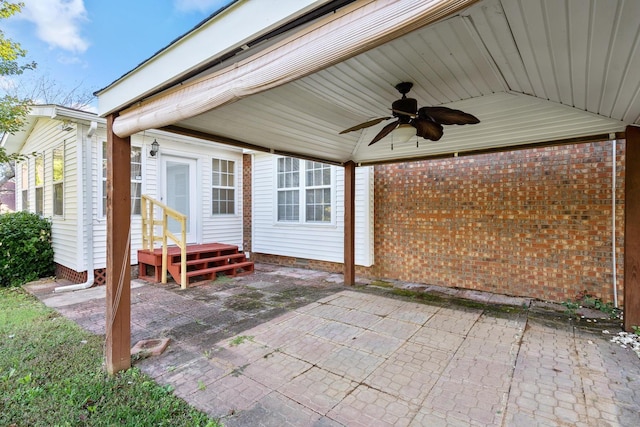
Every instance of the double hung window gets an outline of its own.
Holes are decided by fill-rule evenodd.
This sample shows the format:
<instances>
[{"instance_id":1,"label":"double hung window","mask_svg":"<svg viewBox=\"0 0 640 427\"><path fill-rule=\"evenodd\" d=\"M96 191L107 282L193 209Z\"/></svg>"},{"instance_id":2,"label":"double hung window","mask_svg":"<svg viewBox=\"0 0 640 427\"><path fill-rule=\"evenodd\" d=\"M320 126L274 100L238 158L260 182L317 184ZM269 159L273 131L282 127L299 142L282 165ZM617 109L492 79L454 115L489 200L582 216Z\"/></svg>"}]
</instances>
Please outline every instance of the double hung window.
<instances>
[{"instance_id":1,"label":"double hung window","mask_svg":"<svg viewBox=\"0 0 640 427\"><path fill-rule=\"evenodd\" d=\"M212 159L212 215L235 214L235 162L230 160L218 159Z\"/></svg>"},{"instance_id":2,"label":"double hung window","mask_svg":"<svg viewBox=\"0 0 640 427\"><path fill-rule=\"evenodd\" d=\"M331 166L323 163L286 157L277 158L277 221L293 223L331 223L333 219L332 211L333 207L333 172Z\"/></svg>"},{"instance_id":3,"label":"double hung window","mask_svg":"<svg viewBox=\"0 0 640 427\"><path fill-rule=\"evenodd\" d=\"M52 173L53 179L53 214L57 216L62 216L64 213L64 145L53 149Z\"/></svg>"}]
</instances>

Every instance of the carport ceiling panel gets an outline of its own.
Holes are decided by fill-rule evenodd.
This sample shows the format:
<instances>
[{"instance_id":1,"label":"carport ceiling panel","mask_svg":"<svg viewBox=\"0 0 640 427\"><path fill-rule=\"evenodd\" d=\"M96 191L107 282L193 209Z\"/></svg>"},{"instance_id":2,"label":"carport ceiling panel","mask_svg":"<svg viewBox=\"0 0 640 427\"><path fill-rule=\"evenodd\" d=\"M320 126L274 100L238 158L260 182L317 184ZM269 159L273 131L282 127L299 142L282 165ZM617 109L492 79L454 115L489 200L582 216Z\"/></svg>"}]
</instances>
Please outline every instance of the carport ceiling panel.
<instances>
[{"instance_id":1,"label":"carport ceiling panel","mask_svg":"<svg viewBox=\"0 0 640 427\"><path fill-rule=\"evenodd\" d=\"M322 100L307 96L304 91L296 90L290 84L250 97L180 122L179 126L226 137L280 151L296 151L308 156L318 157L333 161L342 162L349 159L356 141L352 138L345 139L338 135L340 129L336 123L341 115L348 115L349 113Z\"/></svg>"},{"instance_id":2,"label":"carport ceiling panel","mask_svg":"<svg viewBox=\"0 0 640 427\"><path fill-rule=\"evenodd\" d=\"M457 16L419 30L338 64L288 84L216 109L197 117L183 121L180 125L283 151L292 151L333 161L371 161L517 145L622 130L625 123L584 112L588 105L598 105L592 113L610 111L615 119L635 122L640 114L640 81L635 70L640 69L638 24L634 26L623 17L640 9L640 2L623 1L613 2L615 13L599 13L602 3L590 0L586 13L575 1L490 0L481 2ZM401 80L415 83L410 95L421 105L443 105L464 110L476 115L483 122L473 126L447 126L443 139L436 143L421 139L419 147L395 147L392 153L387 140L370 147L366 144L383 125L345 135L337 135L340 130L374 117L390 115L389 106L399 96L393 86ZM603 37L598 30L599 24L608 31ZM577 109L558 108L560 102ZM623 24L632 30L620 28Z\"/></svg>"},{"instance_id":3,"label":"carport ceiling panel","mask_svg":"<svg viewBox=\"0 0 640 427\"><path fill-rule=\"evenodd\" d=\"M512 37L510 25L507 20L500 0L486 0L473 6L462 13L465 18L474 29L479 38L487 49L489 55L505 81L508 90L533 96L534 92L517 45Z\"/></svg>"},{"instance_id":4,"label":"carport ceiling panel","mask_svg":"<svg viewBox=\"0 0 640 427\"><path fill-rule=\"evenodd\" d=\"M640 115L640 82L637 71L640 67L640 27L637 22L640 11L640 2L636 0L603 1L599 0L567 0L545 1L519 0L485 1L471 8L466 12L508 84L511 90L529 94L583 110L631 123L637 122ZM507 27L511 36L505 37Z\"/></svg>"},{"instance_id":5,"label":"carport ceiling panel","mask_svg":"<svg viewBox=\"0 0 640 427\"><path fill-rule=\"evenodd\" d=\"M410 81L414 84L410 95L418 100L419 105L439 105L502 91L506 89L506 84L495 70L487 52L477 38L471 27L460 16L413 32L406 36L304 78L297 83L301 88L330 103L350 110L358 116L356 122L391 113L388 106L400 96L394 86L401 81ZM354 124L353 117L344 116L341 125L344 129Z\"/></svg>"},{"instance_id":6,"label":"carport ceiling panel","mask_svg":"<svg viewBox=\"0 0 640 427\"><path fill-rule=\"evenodd\" d=\"M364 163L390 160L396 158L416 158L440 155L451 153L463 153L467 152L550 141L572 137L586 136L624 131L624 123L617 120L607 118L530 96L512 93L499 93L483 97L460 101L446 106L467 111L475 111L482 122L472 126L447 126L443 138L437 142L420 139L417 148L415 140L401 144L394 143L391 150L392 137L388 136L372 146L361 144L354 155L354 161ZM362 140L368 141L379 131L383 124L363 130Z\"/></svg>"}]
</instances>

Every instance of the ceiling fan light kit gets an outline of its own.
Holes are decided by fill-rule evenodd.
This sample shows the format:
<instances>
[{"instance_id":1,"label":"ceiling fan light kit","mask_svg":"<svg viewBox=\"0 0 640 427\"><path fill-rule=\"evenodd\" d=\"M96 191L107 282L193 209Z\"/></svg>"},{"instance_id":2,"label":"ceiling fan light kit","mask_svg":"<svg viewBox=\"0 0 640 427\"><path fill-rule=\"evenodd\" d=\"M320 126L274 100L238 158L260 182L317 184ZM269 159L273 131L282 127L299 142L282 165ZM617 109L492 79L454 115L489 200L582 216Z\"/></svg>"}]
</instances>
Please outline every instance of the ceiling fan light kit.
<instances>
[{"instance_id":1,"label":"ceiling fan light kit","mask_svg":"<svg viewBox=\"0 0 640 427\"><path fill-rule=\"evenodd\" d=\"M481 121L474 116L464 112L446 107L424 107L418 108L417 100L406 96L413 86L412 82L401 82L394 87L402 94L402 98L392 102L392 117L382 117L373 119L344 130L340 134L346 133L370 127L389 119L396 118L395 122L385 125L368 145L372 145L392 133L393 142L407 142L415 136L434 141L438 141L443 135L443 125L455 125L475 124Z\"/></svg>"},{"instance_id":2,"label":"ceiling fan light kit","mask_svg":"<svg viewBox=\"0 0 640 427\"><path fill-rule=\"evenodd\" d=\"M404 124L399 124L397 128L392 132L393 143L397 143L400 144L408 142L412 140L416 135L416 129L408 123Z\"/></svg>"}]
</instances>

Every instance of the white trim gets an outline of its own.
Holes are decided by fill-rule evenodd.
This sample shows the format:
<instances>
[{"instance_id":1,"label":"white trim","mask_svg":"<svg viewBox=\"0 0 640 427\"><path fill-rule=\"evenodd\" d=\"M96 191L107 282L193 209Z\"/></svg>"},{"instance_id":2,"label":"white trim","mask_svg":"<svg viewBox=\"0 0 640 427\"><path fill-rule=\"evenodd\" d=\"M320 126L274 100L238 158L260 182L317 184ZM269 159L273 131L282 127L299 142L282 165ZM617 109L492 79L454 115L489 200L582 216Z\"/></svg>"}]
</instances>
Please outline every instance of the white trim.
<instances>
[{"instance_id":1,"label":"white trim","mask_svg":"<svg viewBox=\"0 0 640 427\"><path fill-rule=\"evenodd\" d=\"M270 31L285 22L293 20L310 10L330 1L328 0L279 0L275 2L268 0L255 0L238 2L185 35L106 88L98 91L100 116L104 116L121 108L130 102L131 93L137 96L147 96L167 81L175 81L185 74L211 59L233 50Z\"/></svg>"},{"instance_id":2,"label":"white trim","mask_svg":"<svg viewBox=\"0 0 640 427\"><path fill-rule=\"evenodd\" d=\"M356 2L324 17L275 44L243 60L235 62L225 68L175 87L125 110L114 120L113 130L116 135L125 137L143 130L171 125L249 96L269 90L322 70L392 40L449 15L471 4L476 0L427 0L418 2L414 0L382 0L380 1ZM129 100L140 97L141 91L137 87L131 89ZM102 115L118 107L112 105L102 109ZM108 99L110 94L106 91L100 93L101 101ZM124 101L119 104L123 105L132 101ZM144 78L152 78L150 72ZM177 71L170 76L178 75Z\"/></svg>"}]
</instances>

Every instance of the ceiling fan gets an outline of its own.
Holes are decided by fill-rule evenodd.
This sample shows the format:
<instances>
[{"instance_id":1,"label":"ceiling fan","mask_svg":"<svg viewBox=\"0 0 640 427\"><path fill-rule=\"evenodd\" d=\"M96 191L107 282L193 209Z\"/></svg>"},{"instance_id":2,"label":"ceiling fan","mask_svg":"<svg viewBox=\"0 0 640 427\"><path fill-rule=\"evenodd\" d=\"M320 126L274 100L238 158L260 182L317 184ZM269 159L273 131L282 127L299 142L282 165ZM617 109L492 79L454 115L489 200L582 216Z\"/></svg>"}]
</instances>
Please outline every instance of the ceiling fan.
<instances>
[{"instance_id":1,"label":"ceiling fan","mask_svg":"<svg viewBox=\"0 0 640 427\"><path fill-rule=\"evenodd\" d=\"M416 129L416 135L429 140L438 141L443 135L443 125L453 125L476 124L481 121L474 116L461 111L445 107L422 107L418 109L417 100L413 98L407 98L406 94L411 90L413 83L409 82L401 82L394 87L402 94L402 98L392 102L392 116L376 118L341 131L340 134L351 132L373 126L383 121L393 118L398 119L393 122L384 126L368 145L374 144L399 127L412 127Z\"/></svg>"}]
</instances>

